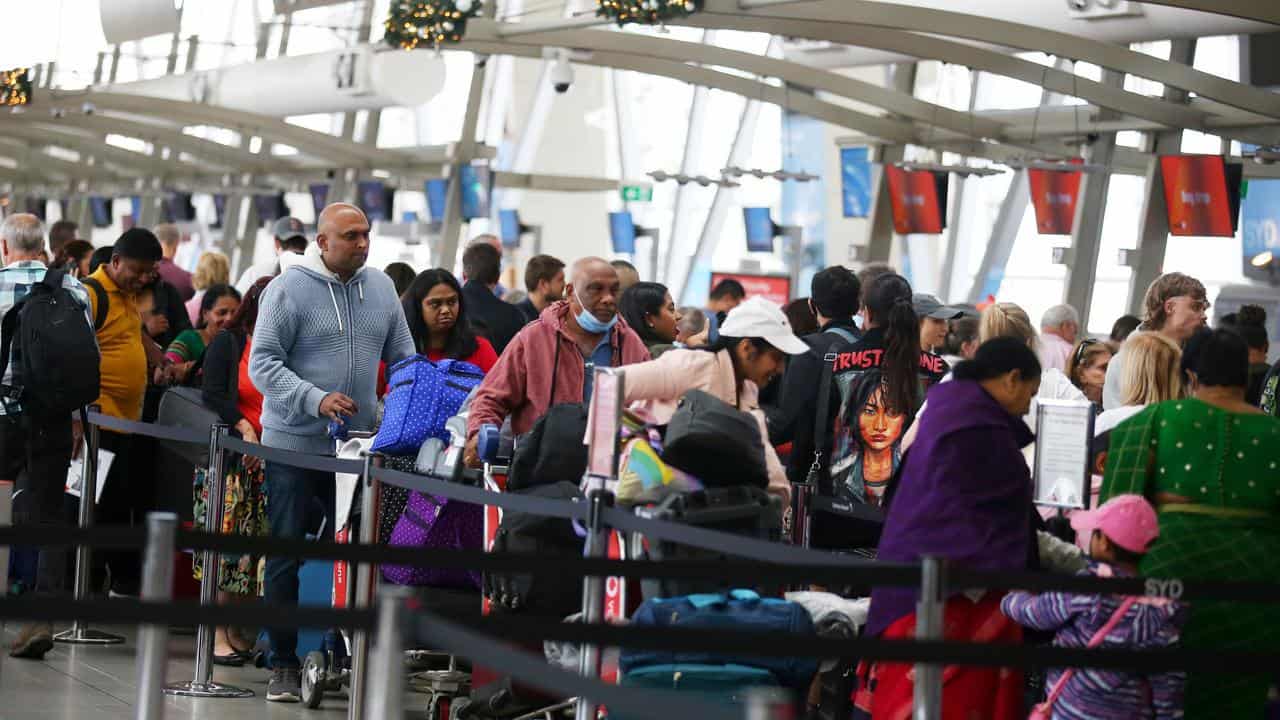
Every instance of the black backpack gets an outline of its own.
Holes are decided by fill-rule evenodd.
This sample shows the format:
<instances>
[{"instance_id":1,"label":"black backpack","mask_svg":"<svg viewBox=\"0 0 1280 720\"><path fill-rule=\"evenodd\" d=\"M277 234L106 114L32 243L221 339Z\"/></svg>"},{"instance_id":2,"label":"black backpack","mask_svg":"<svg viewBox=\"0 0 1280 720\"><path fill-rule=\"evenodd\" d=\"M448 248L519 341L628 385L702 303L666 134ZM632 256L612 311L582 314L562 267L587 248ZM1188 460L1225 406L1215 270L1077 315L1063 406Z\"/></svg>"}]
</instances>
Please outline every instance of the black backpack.
<instances>
[{"instance_id":1,"label":"black backpack","mask_svg":"<svg viewBox=\"0 0 1280 720\"><path fill-rule=\"evenodd\" d=\"M507 490L518 491L563 481L578 483L586 471L588 460L587 446L581 441L587 432L588 411L584 405L577 403L563 403L550 408L546 414L537 420L532 429L517 442L508 473Z\"/></svg>"},{"instance_id":2,"label":"black backpack","mask_svg":"<svg viewBox=\"0 0 1280 720\"><path fill-rule=\"evenodd\" d=\"M95 401L100 395L100 355L94 328L86 322L85 310L75 296L62 285L65 272L59 269L49 269L41 281L32 286L28 294L5 314L0 330L0 377L8 367L15 340L18 360L13 369L13 383L2 388L5 399L21 403L24 412L37 417L67 416Z\"/></svg>"},{"instance_id":3,"label":"black backpack","mask_svg":"<svg viewBox=\"0 0 1280 720\"><path fill-rule=\"evenodd\" d=\"M768 484L765 450L758 423L754 417L701 390L691 390L682 397L667 427L662 458L668 464L696 477L707 487L738 485L766 488Z\"/></svg>"}]
</instances>

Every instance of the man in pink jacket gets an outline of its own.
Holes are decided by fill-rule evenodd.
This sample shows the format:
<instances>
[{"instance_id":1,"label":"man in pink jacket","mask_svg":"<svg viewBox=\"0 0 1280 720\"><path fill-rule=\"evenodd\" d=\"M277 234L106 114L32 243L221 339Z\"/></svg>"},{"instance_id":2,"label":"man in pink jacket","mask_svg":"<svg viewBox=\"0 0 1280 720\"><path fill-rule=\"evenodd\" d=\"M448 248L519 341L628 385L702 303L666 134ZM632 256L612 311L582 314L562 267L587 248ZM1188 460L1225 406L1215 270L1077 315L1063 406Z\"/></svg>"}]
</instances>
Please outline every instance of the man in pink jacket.
<instances>
[{"instance_id":1,"label":"man in pink jacket","mask_svg":"<svg viewBox=\"0 0 1280 720\"><path fill-rule=\"evenodd\" d=\"M501 425L506 417L511 416L513 432L518 436L527 432L552 405L590 401L593 377L589 369L598 366L617 367L647 361L650 356L642 341L617 313L617 304L620 291L617 271L602 258L588 257L575 262L570 270L570 281L565 287L566 299L546 307L538 319L523 328L507 347L480 387L471 404L465 461L470 467L480 466L477 450L477 433L483 424Z\"/></svg>"}]
</instances>

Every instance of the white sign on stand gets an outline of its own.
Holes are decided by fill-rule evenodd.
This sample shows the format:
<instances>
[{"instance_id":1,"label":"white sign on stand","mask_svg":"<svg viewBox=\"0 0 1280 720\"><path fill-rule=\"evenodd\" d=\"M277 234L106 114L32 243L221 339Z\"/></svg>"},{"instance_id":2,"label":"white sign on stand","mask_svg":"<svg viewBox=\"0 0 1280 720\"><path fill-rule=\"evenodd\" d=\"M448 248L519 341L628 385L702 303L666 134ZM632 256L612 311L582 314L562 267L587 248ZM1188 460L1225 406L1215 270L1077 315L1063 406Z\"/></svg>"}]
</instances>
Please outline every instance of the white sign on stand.
<instances>
[{"instance_id":1,"label":"white sign on stand","mask_svg":"<svg viewBox=\"0 0 1280 720\"><path fill-rule=\"evenodd\" d=\"M1093 436L1095 413L1093 404L1087 401L1039 400L1036 427L1036 446L1033 477L1034 485L1034 502L1039 505L1068 509L1083 509L1088 507L1091 476L1090 469L1090 449Z\"/></svg>"},{"instance_id":2,"label":"white sign on stand","mask_svg":"<svg viewBox=\"0 0 1280 720\"><path fill-rule=\"evenodd\" d=\"M623 396L623 374L614 368L594 368L594 376L588 437L588 455L587 476L612 480L617 476L618 446Z\"/></svg>"}]
</instances>

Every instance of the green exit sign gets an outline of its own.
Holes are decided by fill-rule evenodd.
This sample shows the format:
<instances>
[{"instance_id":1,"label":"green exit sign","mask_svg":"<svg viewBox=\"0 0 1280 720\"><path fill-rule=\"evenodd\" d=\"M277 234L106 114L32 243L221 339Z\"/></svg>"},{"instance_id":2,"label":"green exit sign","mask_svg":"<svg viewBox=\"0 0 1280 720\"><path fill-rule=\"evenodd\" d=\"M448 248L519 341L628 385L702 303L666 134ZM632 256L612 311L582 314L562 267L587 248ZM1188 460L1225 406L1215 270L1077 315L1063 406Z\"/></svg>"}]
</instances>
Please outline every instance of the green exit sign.
<instances>
[{"instance_id":1,"label":"green exit sign","mask_svg":"<svg viewBox=\"0 0 1280 720\"><path fill-rule=\"evenodd\" d=\"M632 186L623 186L621 189L621 196L624 202L648 202L652 200L653 191L652 187Z\"/></svg>"}]
</instances>

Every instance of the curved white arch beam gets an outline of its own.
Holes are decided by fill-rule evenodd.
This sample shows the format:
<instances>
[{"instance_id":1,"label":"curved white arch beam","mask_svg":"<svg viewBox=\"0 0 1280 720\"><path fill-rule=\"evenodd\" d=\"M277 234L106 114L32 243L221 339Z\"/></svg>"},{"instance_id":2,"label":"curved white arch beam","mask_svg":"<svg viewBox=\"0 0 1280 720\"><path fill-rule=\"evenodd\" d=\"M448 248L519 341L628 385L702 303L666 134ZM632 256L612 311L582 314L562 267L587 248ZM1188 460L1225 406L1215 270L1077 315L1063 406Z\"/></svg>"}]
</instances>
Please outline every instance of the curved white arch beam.
<instances>
[{"instance_id":1,"label":"curved white arch beam","mask_svg":"<svg viewBox=\"0 0 1280 720\"><path fill-rule=\"evenodd\" d=\"M64 160L49 154L35 150L30 144L19 141L0 138L0 153L16 159L19 163L21 171L25 172L22 167L39 168L38 174L48 176L64 178L71 181L89 181L126 182L128 178L105 168Z\"/></svg>"},{"instance_id":2,"label":"curved white arch beam","mask_svg":"<svg viewBox=\"0 0 1280 720\"><path fill-rule=\"evenodd\" d=\"M1280 4L1264 0L1143 0L1144 2L1237 17L1280 25Z\"/></svg>"},{"instance_id":3,"label":"curved white arch beam","mask_svg":"<svg viewBox=\"0 0 1280 720\"><path fill-rule=\"evenodd\" d=\"M183 133L180 129L120 118L99 113L84 115L77 112L67 114L60 118L0 114L0 129L16 125L28 125L34 127L65 127L80 128L103 134L111 133L140 139L200 158L214 166L224 168L228 171L266 172L296 168L296 164L290 159L261 156L224 144Z\"/></svg>"},{"instance_id":4,"label":"curved white arch beam","mask_svg":"<svg viewBox=\"0 0 1280 720\"><path fill-rule=\"evenodd\" d=\"M23 139L38 145L59 147L77 152L83 156L90 155L115 165L125 167L136 173L158 176L163 176L180 169L189 172L208 170L190 163L184 163L177 160L165 160L146 154L110 145L97 138L87 135L69 133L61 130L13 124L3 127L3 134L7 137Z\"/></svg>"},{"instance_id":5,"label":"curved white arch beam","mask_svg":"<svg viewBox=\"0 0 1280 720\"><path fill-rule=\"evenodd\" d=\"M911 122L865 114L817 99L809 95L743 77L666 59L621 53L597 51L591 53L590 59L576 62L668 77L697 85L702 85L792 109L841 127L850 128L891 143L916 143L919 139ZM461 43L460 48L482 54L522 56L532 58L542 58L542 46L537 44L517 44L501 40L479 40L468 37Z\"/></svg>"},{"instance_id":6,"label":"curved white arch beam","mask_svg":"<svg viewBox=\"0 0 1280 720\"><path fill-rule=\"evenodd\" d=\"M1099 106L1172 127L1201 129L1206 125L1207 114L1184 106L1130 92L1053 68L973 45L908 32L865 26L808 20L754 17L743 14L718 14L702 12L682 20L679 24L711 29L727 29L751 32L764 32L886 50L918 58L938 60L1020 80L1054 92L1082 98Z\"/></svg>"},{"instance_id":7,"label":"curved white arch beam","mask_svg":"<svg viewBox=\"0 0 1280 720\"><path fill-rule=\"evenodd\" d=\"M413 163L413 159L401 153L368 147L342 138L290 124L276 118L211 105L119 93L94 91L54 94L49 104L56 106L59 101L66 107L68 114L77 113L84 102L91 102L100 110L144 116L187 125L214 125L261 137L266 141L284 144L297 148L299 152L325 159L338 166L363 169L376 167L392 169Z\"/></svg>"},{"instance_id":8,"label":"curved white arch beam","mask_svg":"<svg viewBox=\"0 0 1280 720\"><path fill-rule=\"evenodd\" d=\"M519 28L518 23L477 22L468 25L468 40L490 40L519 45L560 47L578 50L604 51L693 63L705 66L728 67L761 76L778 78L793 86L823 91L882 109L890 113L973 137L1000 138L1003 127L1001 123L939 105L875 84L786 60L699 43L682 41L645 34L586 29L564 29L533 33L525 31L515 35L504 35L504 29Z\"/></svg>"},{"instance_id":9,"label":"curved white arch beam","mask_svg":"<svg viewBox=\"0 0 1280 720\"><path fill-rule=\"evenodd\" d=\"M743 13L763 18L803 19L831 23L857 24L882 28L943 35L1033 51L1089 62L1107 68L1158 81L1240 109L1280 118L1280 95L1193 69L1189 66L1163 60L1114 44L989 17L869 0L706 0L706 10L712 13Z\"/></svg>"}]
</instances>

